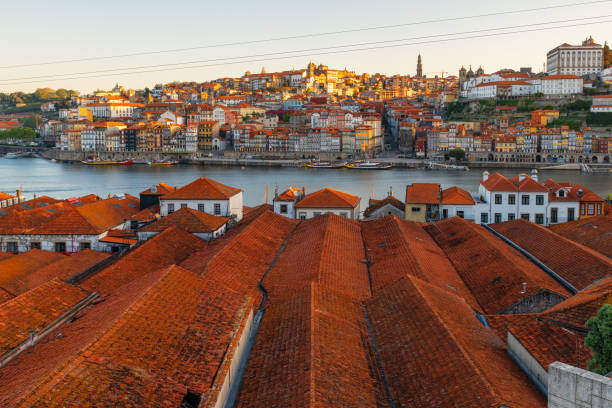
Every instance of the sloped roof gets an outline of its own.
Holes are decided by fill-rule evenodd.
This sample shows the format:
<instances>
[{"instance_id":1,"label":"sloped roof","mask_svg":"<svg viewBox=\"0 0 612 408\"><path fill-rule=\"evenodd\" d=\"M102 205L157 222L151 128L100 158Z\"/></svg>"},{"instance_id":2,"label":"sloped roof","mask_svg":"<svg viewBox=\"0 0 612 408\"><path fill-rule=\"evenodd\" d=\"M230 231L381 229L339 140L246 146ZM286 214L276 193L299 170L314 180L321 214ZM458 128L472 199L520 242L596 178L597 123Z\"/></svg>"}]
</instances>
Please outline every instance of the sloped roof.
<instances>
[{"instance_id":1,"label":"sloped roof","mask_svg":"<svg viewBox=\"0 0 612 408\"><path fill-rule=\"evenodd\" d=\"M487 180L481 179L480 182L487 190L492 191L517 191L517 186L511 182L505 177L501 174L496 172L488 176Z\"/></svg>"},{"instance_id":2,"label":"sloped roof","mask_svg":"<svg viewBox=\"0 0 612 408\"><path fill-rule=\"evenodd\" d=\"M110 254L87 249L68 256L59 254L52 252L33 250L18 256L20 267L27 267L19 273L3 274L1 272L4 267L0 264L0 287L2 287L14 295L19 295L55 278L63 280L67 280L91 267L109 257ZM44 264L40 264L32 259L35 253L38 255L44 254L52 262ZM30 254L28 259L22 256Z\"/></svg>"},{"instance_id":3,"label":"sloped roof","mask_svg":"<svg viewBox=\"0 0 612 408\"><path fill-rule=\"evenodd\" d=\"M571 240L579 243L597 251L608 257L612 257L612 217L603 215L597 216L549 226L549 228L554 232Z\"/></svg>"},{"instance_id":4,"label":"sloped roof","mask_svg":"<svg viewBox=\"0 0 612 408\"><path fill-rule=\"evenodd\" d=\"M180 262L191 254L206 247L206 242L187 232L174 227L170 227L131 251L114 263L97 273L89 276L78 284L86 289L103 294L109 294L126 284L155 269L166 267Z\"/></svg>"},{"instance_id":5,"label":"sloped roof","mask_svg":"<svg viewBox=\"0 0 612 408\"><path fill-rule=\"evenodd\" d=\"M474 201L470 193L465 190L455 186L449 188L442 191L442 204L451 205L474 205Z\"/></svg>"},{"instance_id":6,"label":"sloped roof","mask_svg":"<svg viewBox=\"0 0 612 408\"><path fill-rule=\"evenodd\" d=\"M546 407L546 400L507 354L505 343L476 319L473 311L464 301L455 296L413 277L406 277L384 289L366 304L382 365L394 400L397 405L428 408L438 406L493 407L505 405L519 408Z\"/></svg>"},{"instance_id":7,"label":"sloped roof","mask_svg":"<svg viewBox=\"0 0 612 408\"><path fill-rule=\"evenodd\" d=\"M29 338L31 331L38 332L70 309L87 296L86 292L78 288L63 282L58 279L54 279L36 288L15 297L0 305L0 357Z\"/></svg>"},{"instance_id":8,"label":"sloped roof","mask_svg":"<svg viewBox=\"0 0 612 408\"><path fill-rule=\"evenodd\" d=\"M499 313L523 299L544 289L566 296L570 293L545 272L483 227L457 217L453 217L424 227L446 254L469 289L485 313L490 314ZM522 294L523 282L526 283L526 291Z\"/></svg>"},{"instance_id":9,"label":"sloped roof","mask_svg":"<svg viewBox=\"0 0 612 408\"><path fill-rule=\"evenodd\" d=\"M196 210L190 208L184 207L175 212L152 223L140 229L139 232L160 232L172 226L174 226L191 233L206 233L216 231L228 222L229 218L225 217L220 217Z\"/></svg>"},{"instance_id":10,"label":"sloped roof","mask_svg":"<svg viewBox=\"0 0 612 408\"><path fill-rule=\"evenodd\" d=\"M192 200L225 200L241 192L243 190L228 186L207 178L202 177L174 191L162 196L161 199L168 200L183 199Z\"/></svg>"},{"instance_id":11,"label":"sloped roof","mask_svg":"<svg viewBox=\"0 0 612 408\"><path fill-rule=\"evenodd\" d=\"M586 247L558 235L544 227L522 219L515 220L491 225L495 230L533 255L579 290L608 275L612 275L612 260Z\"/></svg>"},{"instance_id":12,"label":"sloped roof","mask_svg":"<svg viewBox=\"0 0 612 408\"><path fill-rule=\"evenodd\" d=\"M159 195L159 196L163 195L168 194L177 190L177 188L173 186L161 182L156 185L152 187L141 192L140 191L140 195Z\"/></svg>"},{"instance_id":13,"label":"sloped roof","mask_svg":"<svg viewBox=\"0 0 612 408\"><path fill-rule=\"evenodd\" d=\"M363 261L364 257L363 245L359 222L329 213L300 222L273 267L266 276L265 286L271 300L284 296L292 291L300 289L310 282L316 282L323 286L357 299L362 299L370 295L370 289L366 265Z\"/></svg>"},{"instance_id":14,"label":"sloped roof","mask_svg":"<svg viewBox=\"0 0 612 408\"><path fill-rule=\"evenodd\" d=\"M516 185L519 191L524 192L547 192L549 191L547 187L543 185L536 181L528 175L523 173L523 174L515 176L509 179L509 181ZM519 177L523 177L522 181Z\"/></svg>"},{"instance_id":15,"label":"sloped roof","mask_svg":"<svg viewBox=\"0 0 612 408\"><path fill-rule=\"evenodd\" d=\"M18 293L11 292L13 290L17 291L17 284L44 266L63 260L66 256L59 253L33 249L31 250L0 261L0 288L3 288L14 296Z\"/></svg>"},{"instance_id":16,"label":"sloped roof","mask_svg":"<svg viewBox=\"0 0 612 408\"><path fill-rule=\"evenodd\" d=\"M291 187L286 190L273 199L275 200L273 201L294 201L303 193L302 189L297 188L293 187Z\"/></svg>"},{"instance_id":17,"label":"sloped roof","mask_svg":"<svg viewBox=\"0 0 612 408\"><path fill-rule=\"evenodd\" d=\"M367 216L373 212L387 205L390 205L402 211L405 211L405 205L403 202L391 195L381 200L377 200L371 199L369 203L369 207L364 211L364 216Z\"/></svg>"},{"instance_id":18,"label":"sloped roof","mask_svg":"<svg viewBox=\"0 0 612 408\"><path fill-rule=\"evenodd\" d=\"M387 406L380 379L376 369L373 350L360 302L349 296L337 293L319 284L311 282L301 289L289 292L284 299L273 302L266 310L244 377L237 407L271 406L296 407L366 407Z\"/></svg>"},{"instance_id":19,"label":"sloped roof","mask_svg":"<svg viewBox=\"0 0 612 408\"><path fill-rule=\"evenodd\" d=\"M394 216L388 216L380 219L362 222L361 226L363 239L370 264L369 268L373 293L376 295L379 291L396 281L408 276L413 276L417 277L463 298L476 310L481 310L481 308L445 254L419 224L401 219Z\"/></svg>"},{"instance_id":20,"label":"sloped roof","mask_svg":"<svg viewBox=\"0 0 612 408\"><path fill-rule=\"evenodd\" d=\"M406 186L406 203L423 204L440 204L440 185L437 183L415 183Z\"/></svg>"},{"instance_id":21,"label":"sloped roof","mask_svg":"<svg viewBox=\"0 0 612 408\"><path fill-rule=\"evenodd\" d=\"M0 192L0 201L3 201L8 199L17 198L13 195L2 192Z\"/></svg>"},{"instance_id":22,"label":"sloped roof","mask_svg":"<svg viewBox=\"0 0 612 408\"><path fill-rule=\"evenodd\" d=\"M294 206L297 208L355 208L359 205L361 198L357 196L329 188L325 188L309 194Z\"/></svg>"}]
</instances>

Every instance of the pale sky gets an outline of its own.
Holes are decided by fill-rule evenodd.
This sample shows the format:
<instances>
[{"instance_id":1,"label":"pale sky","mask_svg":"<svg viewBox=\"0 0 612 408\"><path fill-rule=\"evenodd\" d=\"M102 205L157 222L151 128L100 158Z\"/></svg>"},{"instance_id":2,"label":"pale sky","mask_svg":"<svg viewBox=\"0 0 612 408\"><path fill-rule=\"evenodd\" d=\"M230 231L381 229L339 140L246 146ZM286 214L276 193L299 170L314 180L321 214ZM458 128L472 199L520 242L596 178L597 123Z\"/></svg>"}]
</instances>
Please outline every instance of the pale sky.
<instances>
[{"instance_id":1,"label":"pale sky","mask_svg":"<svg viewBox=\"0 0 612 408\"><path fill-rule=\"evenodd\" d=\"M494 1L456 0L426 1L400 0L353 1L311 0L306 2L234 0L230 2L191 0L121 0L91 1L61 0L54 2L38 0L22 1L2 0L0 34L3 57L0 66L25 64L220 44L306 34L399 24L576 3L581 0ZM317 51L308 51L306 56L257 62L81 79L46 79L42 82L17 84L18 78L205 60L369 42L401 39L590 17L612 15L612 1L564 8L440 23L418 24L380 30L244 45L237 45L153 55L14 68L0 68L0 92L31 91L39 87L76 89L85 93L98 89L112 88L115 83L136 89L172 81L206 81L221 77L239 77L246 71L259 72L263 66L268 72L305 67L310 60L339 69L347 68L358 73L415 74L417 54L422 53L424 70L430 77L444 70L455 76L462 65L483 66L486 72L528 66L540 72L547 51L564 42L577 44L590 35L599 43L612 42L612 22L551 30L354 52L317 55ZM569 21L551 26L585 23L585 21ZM432 38L404 42L437 40ZM600 21L612 18L600 17Z\"/></svg>"}]
</instances>

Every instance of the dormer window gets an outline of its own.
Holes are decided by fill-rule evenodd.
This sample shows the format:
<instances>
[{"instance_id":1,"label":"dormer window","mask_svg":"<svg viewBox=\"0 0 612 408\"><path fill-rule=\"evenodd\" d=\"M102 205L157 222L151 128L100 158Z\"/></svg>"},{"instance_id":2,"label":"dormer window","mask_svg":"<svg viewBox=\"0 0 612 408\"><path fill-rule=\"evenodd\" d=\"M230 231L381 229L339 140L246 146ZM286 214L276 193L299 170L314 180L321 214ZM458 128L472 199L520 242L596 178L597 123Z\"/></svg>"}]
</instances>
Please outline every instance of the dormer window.
<instances>
[{"instance_id":1,"label":"dormer window","mask_svg":"<svg viewBox=\"0 0 612 408\"><path fill-rule=\"evenodd\" d=\"M565 192L563 189L559 190L558 195L558 196L562 198L565 197Z\"/></svg>"}]
</instances>

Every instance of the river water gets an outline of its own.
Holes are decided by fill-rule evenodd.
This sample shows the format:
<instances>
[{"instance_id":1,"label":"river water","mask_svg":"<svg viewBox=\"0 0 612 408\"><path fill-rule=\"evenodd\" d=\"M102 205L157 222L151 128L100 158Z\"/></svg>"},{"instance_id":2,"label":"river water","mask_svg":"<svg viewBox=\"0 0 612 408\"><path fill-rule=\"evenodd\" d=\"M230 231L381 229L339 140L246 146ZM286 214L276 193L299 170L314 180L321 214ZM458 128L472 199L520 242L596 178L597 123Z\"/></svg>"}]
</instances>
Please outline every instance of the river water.
<instances>
[{"instance_id":1,"label":"river water","mask_svg":"<svg viewBox=\"0 0 612 408\"><path fill-rule=\"evenodd\" d=\"M406 184L417 182L438 182L445 188L455 185L475 194L478 189L478 181L482 175L481 169L466 172L460 171L414 169L395 169L383 171L339 169L322 169L267 167L232 167L181 165L166 167L150 167L146 165L118 166L92 166L54 162L38 158L5 159L0 158L0 191L14 193L21 185L27 198L31 198L33 194L49 196L60 199L93 193L105 198L109 194L130 194L135 195L155 184L161 182L180 187L199 177L205 176L225 184L244 189L244 205L253 206L264 203L266 186L269 190L270 203L276 187L281 191L289 186L305 187L307 193L325 187L330 187L362 197L362 210L367 206L367 201L373 194L375 198L385 197L390 189L397 198L403 201ZM540 170L540 181L550 177L558 181L569 181L581 184L604 197L612 191L612 173L584 174L577 171L550 171ZM524 170L490 168L490 172L498 171L507 176L513 176Z\"/></svg>"}]
</instances>

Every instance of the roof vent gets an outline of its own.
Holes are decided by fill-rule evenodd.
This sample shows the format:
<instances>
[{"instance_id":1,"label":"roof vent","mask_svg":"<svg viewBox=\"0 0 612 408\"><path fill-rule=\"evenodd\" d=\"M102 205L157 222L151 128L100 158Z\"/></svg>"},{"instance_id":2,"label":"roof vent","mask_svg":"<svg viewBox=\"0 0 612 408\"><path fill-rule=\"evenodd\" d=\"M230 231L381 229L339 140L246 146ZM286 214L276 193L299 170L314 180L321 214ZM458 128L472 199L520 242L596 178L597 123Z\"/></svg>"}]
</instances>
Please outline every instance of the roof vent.
<instances>
[{"instance_id":1,"label":"roof vent","mask_svg":"<svg viewBox=\"0 0 612 408\"><path fill-rule=\"evenodd\" d=\"M525 282L522 283L523 288L521 292L521 294L525 294L526 292L526 287L527 283Z\"/></svg>"},{"instance_id":2,"label":"roof vent","mask_svg":"<svg viewBox=\"0 0 612 408\"><path fill-rule=\"evenodd\" d=\"M150 188L150 190L152 193L156 193L157 191L157 187L158 186L154 185Z\"/></svg>"},{"instance_id":3,"label":"roof vent","mask_svg":"<svg viewBox=\"0 0 612 408\"><path fill-rule=\"evenodd\" d=\"M584 192L582 189L579 189L577 192L579 198L581 198Z\"/></svg>"}]
</instances>

